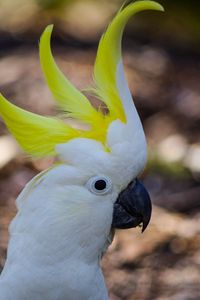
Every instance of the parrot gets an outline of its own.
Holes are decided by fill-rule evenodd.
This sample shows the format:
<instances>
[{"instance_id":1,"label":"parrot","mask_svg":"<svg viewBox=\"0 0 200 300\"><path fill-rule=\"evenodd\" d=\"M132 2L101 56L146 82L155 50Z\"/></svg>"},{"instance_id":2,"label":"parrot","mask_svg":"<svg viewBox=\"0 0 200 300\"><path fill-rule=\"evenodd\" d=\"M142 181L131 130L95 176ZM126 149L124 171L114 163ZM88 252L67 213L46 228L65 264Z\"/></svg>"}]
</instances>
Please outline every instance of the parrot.
<instances>
[{"instance_id":1,"label":"parrot","mask_svg":"<svg viewBox=\"0 0 200 300\"><path fill-rule=\"evenodd\" d=\"M146 10L164 11L163 7L155 1L131 1L120 8L100 39L93 71L94 86L90 88L91 93L102 102L96 109L82 91L79 91L66 77L55 62L51 49L51 37L54 25L48 25L40 38L39 49L40 61L45 80L61 113L56 116L44 116L27 111L11 103L1 93L0 98L0 115L7 127L24 151L33 158L56 157L57 159L51 166L34 177L25 187L16 199L17 213L9 227L9 239L6 262L0 277L0 300L108 300L109 296L101 267L101 259L112 241L116 229L125 229L140 226L143 232L150 222L152 207L149 194L143 184L137 178L143 170L147 160L147 144L144 130L125 77L121 47L124 28L130 18L137 13ZM84 126L74 126L67 120L72 118Z\"/></svg>"}]
</instances>

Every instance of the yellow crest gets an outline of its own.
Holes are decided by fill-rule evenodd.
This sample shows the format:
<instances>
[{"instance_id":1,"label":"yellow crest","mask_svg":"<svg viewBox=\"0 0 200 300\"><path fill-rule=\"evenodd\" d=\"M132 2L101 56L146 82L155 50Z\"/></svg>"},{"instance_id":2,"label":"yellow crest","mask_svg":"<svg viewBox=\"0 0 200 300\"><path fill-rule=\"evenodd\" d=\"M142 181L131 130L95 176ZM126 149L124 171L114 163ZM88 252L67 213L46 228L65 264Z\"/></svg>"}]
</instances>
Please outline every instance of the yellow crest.
<instances>
[{"instance_id":1,"label":"yellow crest","mask_svg":"<svg viewBox=\"0 0 200 300\"><path fill-rule=\"evenodd\" d=\"M130 4L120 10L108 27L100 41L94 68L94 76L95 84L94 93L99 96L102 101L108 108L108 114L104 115L100 108L96 110L85 96L73 86L59 69L55 62L51 51L50 42L53 25L47 26L40 40L40 60L43 72L48 86L55 100L67 117L71 117L89 125L89 130L79 130L73 128L62 120L57 118L41 116L24 110L12 104L0 94L0 115L5 122L8 128L25 151L33 156L40 157L55 155L55 145L65 143L71 139L79 137L85 137L94 139L102 142L106 146L106 140L107 130L111 122L118 119L125 123L126 119L125 105L121 99L116 77L118 65L121 59L121 41L124 28L127 22L131 16L140 11L147 10L156 10L163 11L163 7L158 3L151 1L139 1Z\"/></svg>"}]
</instances>

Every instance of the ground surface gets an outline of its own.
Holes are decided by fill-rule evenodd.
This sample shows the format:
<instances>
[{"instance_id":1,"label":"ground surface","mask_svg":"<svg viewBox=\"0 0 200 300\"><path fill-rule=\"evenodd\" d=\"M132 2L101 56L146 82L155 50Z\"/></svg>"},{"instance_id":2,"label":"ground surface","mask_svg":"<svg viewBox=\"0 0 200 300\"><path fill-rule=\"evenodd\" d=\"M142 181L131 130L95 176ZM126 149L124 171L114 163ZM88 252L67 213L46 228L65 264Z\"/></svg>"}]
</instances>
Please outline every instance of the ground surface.
<instances>
[{"instance_id":1,"label":"ground surface","mask_svg":"<svg viewBox=\"0 0 200 300\"><path fill-rule=\"evenodd\" d=\"M124 299L131 300L200 300L200 294L200 201L200 145L199 127L200 123L200 90L199 79L200 63L199 59L166 52L162 49L149 46L134 45L134 48L128 49L125 54L126 71L131 89L135 97L135 102L143 121L150 147L149 164L143 176L144 181L151 194L154 206L151 224L142 236L139 229L118 232L112 245L103 260L103 267L112 300ZM44 83L40 69L36 47L28 46L13 48L1 54L0 63L0 89L12 102L32 111L43 114L49 114L55 111L51 97ZM9 222L15 213L15 199L26 183L36 174L47 167L52 162L48 160L31 161L22 154L10 138L2 122L0 120L0 267L4 265L8 236L7 231ZM91 48L81 51L76 48L67 50L62 47L55 47L57 60L68 77L80 88L84 88L90 84L95 51Z\"/></svg>"}]
</instances>

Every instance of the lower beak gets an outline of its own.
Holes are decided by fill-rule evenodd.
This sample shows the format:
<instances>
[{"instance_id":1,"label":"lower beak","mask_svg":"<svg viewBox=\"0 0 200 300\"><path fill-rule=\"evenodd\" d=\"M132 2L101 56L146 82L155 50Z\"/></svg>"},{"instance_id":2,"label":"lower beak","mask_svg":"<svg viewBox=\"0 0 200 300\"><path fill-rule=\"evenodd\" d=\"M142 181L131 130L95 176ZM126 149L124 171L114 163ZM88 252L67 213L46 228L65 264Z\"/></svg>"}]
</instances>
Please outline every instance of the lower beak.
<instances>
[{"instance_id":1,"label":"lower beak","mask_svg":"<svg viewBox=\"0 0 200 300\"><path fill-rule=\"evenodd\" d=\"M126 229L138 226L142 224L142 233L146 229L149 223L151 216L152 207L150 197L147 191L143 185L137 179L130 184L127 188L120 193L117 200L114 205L112 225L112 228L121 229Z\"/></svg>"}]
</instances>

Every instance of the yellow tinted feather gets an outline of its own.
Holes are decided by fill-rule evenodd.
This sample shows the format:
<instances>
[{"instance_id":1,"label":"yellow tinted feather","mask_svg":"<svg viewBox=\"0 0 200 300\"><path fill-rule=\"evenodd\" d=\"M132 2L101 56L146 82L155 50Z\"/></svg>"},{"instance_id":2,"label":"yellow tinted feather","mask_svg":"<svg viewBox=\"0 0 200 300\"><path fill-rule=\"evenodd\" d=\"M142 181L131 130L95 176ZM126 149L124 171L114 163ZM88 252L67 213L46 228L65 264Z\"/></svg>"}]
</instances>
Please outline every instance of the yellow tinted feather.
<instances>
[{"instance_id":1,"label":"yellow tinted feather","mask_svg":"<svg viewBox=\"0 0 200 300\"><path fill-rule=\"evenodd\" d=\"M122 8L115 17L102 37L99 44L94 70L94 78L96 83L95 92L106 105L109 111L108 115L103 115L101 109L96 110L84 95L73 86L59 69L55 62L51 51L50 42L53 25L47 26L40 40L40 58L42 69L44 73L46 81L58 105L62 108L66 115L90 125L88 130L80 130L72 128L61 120L51 117L44 117L24 110L10 103L0 94L0 114L9 129L24 150L29 154L37 157L41 157L55 155L55 148L57 144L64 143L74 138L83 137L94 139L102 142L107 151L106 138L108 127L113 120L119 119L124 122L126 122L125 106L124 99L120 99L120 95L117 84L117 69L118 65L121 60L121 41L124 28L130 17L140 11L151 9L163 11L162 6L155 2L151 1L139 1ZM130 102L132 106L132 100Z\"/></svg>"},{"instance_id":2,"label":"yellow tinted feather","mask_svg":"<svg viewBox=\"0 0 200 300\"><path fill-rule=\"evenodd\" d=\"M16 139L25 152L33 156L38 157L42 157L46 156L55 155L55 146L59 143L64 143L73 138L80 136L80 132L72 128L66 124L62 121L54 118L41 116L24 110L12 104L8 101L0 94L0 115L6 124L8 129L13 135Z\"/></svg>"},{"instance_id":3,"label":"yellow tinted feather","mask_svg":"<svg viewBox=\"0 0 200 300\"><path fill-rule=\"evenodd\" d=\"M101 113L96 111L95 109L84 95L73 86L59 69L53 58L50 45L51 36L53 28L53 25L47 26L42 35L40 41L39 49L41 66L48 86L54 98L58 104L68 116L77 119L93 126L95 124L100 126L99 122L102 123L103 117Z\"/></svg>"},{"instance_id":4,"label":"yellow tinted feather","mask_svg":"<svg viewBox=\"0 0 200 300\"><path fill-rule=\"evenodd\" d=\"M120 119L125 123L126 119L122 99L120 99L119 92L117 85L116 79L117 73L117 68L119 63L121 59L121 44L122 36L124 28L130 17L138 12L146 10L153 10L164 11L163 7L159 4L153 1L138 1L121 8L117 14L108 27L105 33L102 37L100 41L97 53L94 69L94 76L95 82L97 87L96 92L101 98L107 106L110 113L111 119Z\"/></svg>"}]
</instances>

